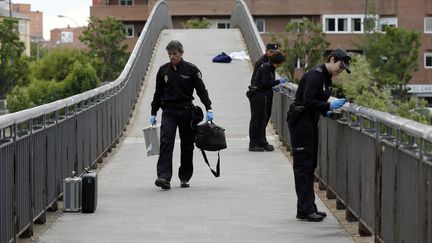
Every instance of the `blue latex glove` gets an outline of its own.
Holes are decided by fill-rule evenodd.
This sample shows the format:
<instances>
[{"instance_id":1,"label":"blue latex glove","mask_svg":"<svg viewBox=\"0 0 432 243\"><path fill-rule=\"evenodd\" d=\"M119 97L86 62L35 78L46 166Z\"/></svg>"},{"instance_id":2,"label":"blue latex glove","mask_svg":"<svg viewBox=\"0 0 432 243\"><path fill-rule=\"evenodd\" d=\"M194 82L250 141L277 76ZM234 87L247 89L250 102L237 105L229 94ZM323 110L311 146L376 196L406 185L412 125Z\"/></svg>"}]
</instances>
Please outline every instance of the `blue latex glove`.
<instances>
[{"instance_id":1,"label":"blue latex glove","mask_svg":"<svg viewBox=\"0 0 432 243\"><path fill-rule=\"evenodd\" d=\"M280 88L278 87L272 87L272 91L275 92L279 92L280 90Z\"/></svg>"},{"instance_id":2,"label":"blue latex glove","mask_svg":"<svg viewBox=\"0 0 432 243\"><path fill-rule=\"evenodd\" d=\"M327 111L326 113L326 117L329 118L330 118L333 112L331 111Z\"/></svg>"},{"instance_id":3,"label":"blue latex glove","mask_svg":"<svg viewBox=\"0 0 432 243\"><path fill-rule=\"evenodd\" d=\"M213 114L213 112L211 111L207 111L206 118L207 123L208 121L212 121L214 117Z\"/></svg>"},{"instance_id":4,"label":"blue latex glove","mask_svg":"<svg viewBox=\"0 0 432 243\"><path fill-rule=\"evenodd\" d=\"M343 106L346 102L348 100L341 98L343 99L337 99L331 102L330 103L330 110L334 110L339 108Z\"/></svg>"},{"instance_id":5,"label":"blue latex glove","mask_svg":"<svg viewBox=\"0 0 432 243\"><path fill-rule=\"evenodd\" d=\"M157 116L153 115L150 117L150 121L151 125L156 125L157 121L156 117Z\"/></svg>"},{"instance_id":6,"label":"blue latex glove","mask_svg":"<svg viewBox=\"0 0 432 243\"><path fill-rule=\"evenodd\" d=\"M279 81L280 85L281 84L288 82L288 79L286 78L280 78Z\"/></svg>"}]
</instances>

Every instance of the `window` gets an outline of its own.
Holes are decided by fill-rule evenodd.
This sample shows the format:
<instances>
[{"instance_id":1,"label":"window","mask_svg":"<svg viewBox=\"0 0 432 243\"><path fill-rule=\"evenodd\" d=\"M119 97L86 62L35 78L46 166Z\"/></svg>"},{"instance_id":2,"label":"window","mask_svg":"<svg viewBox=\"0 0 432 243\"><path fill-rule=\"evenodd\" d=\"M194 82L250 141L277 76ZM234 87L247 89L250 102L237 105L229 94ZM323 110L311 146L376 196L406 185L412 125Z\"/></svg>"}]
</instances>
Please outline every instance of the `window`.
<instances>
[{"instance_id":1,"label":"window","mask_svg":"<svg viewBox=\"0 0 432 243\"><path fill-rule=\"evenodd\" d=\"M425 33L432 33L432 17L426 17L425 20Z\"/></svg>"},{"instance_id":2,"label":"window","mask_svg":"<svg viewBox=\"0 0 432 243\"><path fill-rule=\"evenodd\" d=\"M327 20L326 18L325 25L325 31L328 32L332 32L336 30L335 26L336 26L335 22L336 20L332 18L328 18Z\"/></svg>"},{"instance_id":3,"label":"window","mask_svg":"<svg viewBox=\"0 0 432 243\"><path fill-rule=\"evenodd\" d=\"M299 32L302 30L300 29L304 29L302 27L304 26L303 19L295 18L294 18L290 20L290 23L296 24L297 26L297 30L295 31Z\"/></svg>"},{"instance_id":4,"label":"window","mask_svg":"<svg viewBox=\"0 0 432 243\"><path fill-rule=\"evenodd\" d=\"M379 30L383 32L385 32L385 29L389 27L397 27L397 18L393 17L382 17L384 18L380 18L379 23Z\"/></svg>"},{"instance_id":5,"label":"window","mask_svg":"<svg viewBox=\"0 0 432 243\"><path fill-rule=\"evenodd\" d=\"M219 22L219 20L216 24L216 28L219 29L229 29L230 27L230 23L229 21L223 22Z\"/></svg>"},{"instance_id":6,"label":"window","mask_svg":"<svg viewBox=\"0 0 432 243\"><path fill-rule=\"evenodd\" d=\"M360 18L352 18L351 21L351 28L352 32L362 32L362 19Z\"/></svg>"},{"instance_id":7,"label":"window","mask_svg":"<svg viewBox=\"0 0 432 243\"><path fill-rule=\"evenodd\" d=\"M26 21L24 20L19 20L18 29L20 34L25 34L26 32Z\"/></svg>"},{"instance_id":8,"label":"window","mask_svg":"<svg viewBox=\"0 0 432 243\"><path fill-rule=\"evenodd\" d=\"M258 30L259 33L265 33L266 31L265 20L263 19L256 19L255 22L256 22L256 26Z\"/></svg>"},{"instance_id":9,"label":"window","mask_svg":"<svg viewBox=\"0 0 432 243\"><path fill-rule=\"evenodd\" d=\"M362 33L363 31L363 23L364 15L357 14L359 15L323 15L323 31L327 33Z\"/></svg>"},{"instance_id":10,"label":"window","mask_svg":"<svg viewBox=\"0 0 432 243\"><path fill-rule=\"evenodd\" d=\"M130 24L124 24L124 32L127 38L131 38L134 37L134 26Z\"/></svg>"},{"instance_id":11,"label":"window","mask_svg":"<svg viewBox=\"0 0 432 243\"><path fill-rule=\"evenodd\" d=\"M133 0L120 0L119 3L121 5L132 6L133 4Z\"/></svg>"},{"instance_id":12,"label":"window","mask_svg":"<svg viewBox=\"0 0 432 243\"><path fill-rule=\"evenodd\" d=\"M432 52L426 52L424 55L424 67L428 69L432 68Z\"/></svg>"}]
</instances>

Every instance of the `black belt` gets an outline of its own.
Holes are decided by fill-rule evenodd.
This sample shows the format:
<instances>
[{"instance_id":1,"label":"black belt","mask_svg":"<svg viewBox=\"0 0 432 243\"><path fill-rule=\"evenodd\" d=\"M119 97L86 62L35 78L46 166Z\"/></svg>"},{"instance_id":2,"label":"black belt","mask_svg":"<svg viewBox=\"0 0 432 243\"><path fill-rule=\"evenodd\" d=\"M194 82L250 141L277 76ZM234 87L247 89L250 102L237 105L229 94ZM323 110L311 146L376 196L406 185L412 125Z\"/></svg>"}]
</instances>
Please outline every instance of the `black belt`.
<instances>
[{"instance_id":1,"label":"black belt","mask_svg":"<svg viewBox=\"0 0 432 243\"><path fill-rule=\"evenodd\" d=\"M192 106L192 101L184 101L180 102L162 102L161 106L162 108L175 109L179 109L183 108L186 109Z\"/></svg>"}]
</instances>

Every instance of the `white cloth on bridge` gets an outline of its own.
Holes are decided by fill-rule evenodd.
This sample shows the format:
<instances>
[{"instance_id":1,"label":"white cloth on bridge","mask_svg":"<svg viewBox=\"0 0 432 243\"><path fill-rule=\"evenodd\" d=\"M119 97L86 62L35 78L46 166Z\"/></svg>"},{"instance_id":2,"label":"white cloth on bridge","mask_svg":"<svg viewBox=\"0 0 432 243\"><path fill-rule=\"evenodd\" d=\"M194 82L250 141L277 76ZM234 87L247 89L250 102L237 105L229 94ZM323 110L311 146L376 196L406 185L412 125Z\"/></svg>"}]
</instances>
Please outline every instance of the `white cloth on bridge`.
<instances>
[{"instance_id":1,"label":"white cloth on bridge","mask_svg":"<svg viewBox=\"0 0 432 243\"><path fill-rule=\"evenodd\" d=\"M250 60L250 57L244 52L246 51L242 51L238 52L233 52L228 55L234 60Z\"/></svg>"}]
</instances>

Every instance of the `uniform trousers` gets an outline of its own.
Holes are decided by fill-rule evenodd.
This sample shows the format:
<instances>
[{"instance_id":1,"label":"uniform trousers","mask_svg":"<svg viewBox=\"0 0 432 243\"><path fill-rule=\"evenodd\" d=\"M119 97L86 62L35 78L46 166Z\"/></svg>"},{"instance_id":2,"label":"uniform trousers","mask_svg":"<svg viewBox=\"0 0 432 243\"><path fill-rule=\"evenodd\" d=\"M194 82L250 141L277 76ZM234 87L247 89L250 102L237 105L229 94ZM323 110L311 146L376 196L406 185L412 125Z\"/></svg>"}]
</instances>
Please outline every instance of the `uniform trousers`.
<instances>
[{"instance_id":1,"label":"uniform trousers","mask_svg":"<svg viewBox=\"0 0 432 243\"><path fill-rule=\"evenodd\" d=\"M157 174L158 178L163 178L170 181L172 177L172 159L177 127L179 128L181 154L180 159L180 167L178 173L178 175L181 181L189 181L193 173L193 163L194 137L194 132L191 126L191 119L192 111L190 106L187 107L172 109L167 108L163 109L162 116L160 143L160 153L157 165Z\"/></svg>"},{"instance_id":2,"label":"uniform trousers","mask_svg":"<svg viewBox=\"0 0 432 243\"><path fill-rule=\"evenodd\" d=\"M297 197L297 213L307 215L316 212L317 208L315 202L314 188L313 184L314 180L314 172L317 166L318 142L318 123L306 114L301 116L295 124L289 127L292 148L293 150L293 166L295 181L295 186Z\"/></svg>"},{"instance_id":3,"label":"uniform trousers","mask_svg":"<svg viewBox=\"0 0 432 243\"><path fill-rule=\"evenodd\" d=\"M249 98L250 104L251 116L249 128L249 134L250 140L249 147L253 147L257 146L259 147L263 147L268 144L266 137L266 127L269 121L271 114L273 92L268 93L268 92L257 91L253 96Z\"/></svg>"}]
</instances>

